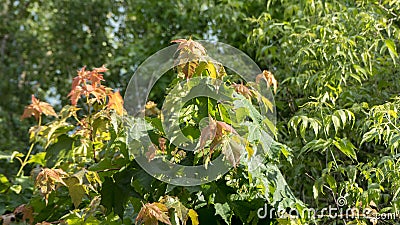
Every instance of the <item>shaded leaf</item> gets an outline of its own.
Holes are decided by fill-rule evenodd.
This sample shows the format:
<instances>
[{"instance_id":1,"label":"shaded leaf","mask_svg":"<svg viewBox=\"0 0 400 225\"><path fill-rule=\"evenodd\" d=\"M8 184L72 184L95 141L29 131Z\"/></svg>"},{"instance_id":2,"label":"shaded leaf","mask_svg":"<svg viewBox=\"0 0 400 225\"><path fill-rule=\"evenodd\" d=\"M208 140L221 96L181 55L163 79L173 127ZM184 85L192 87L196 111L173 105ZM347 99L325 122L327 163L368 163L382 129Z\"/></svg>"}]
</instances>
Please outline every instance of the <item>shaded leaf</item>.
<instances>
[{"instance_id":1,"label":"shaded leaf","mask_svg":"<svg viewBox=\"0 0 400 225\"><path fill-rule=\"evenodd\" d=\"M69 177L71 178L66 179L65 184L66 182L69 192L69 194L73 203L76 209L78 207L82 201L82 200L85 195L86 191L84 186L80 183L78 178L74 177Z\"/></svg>"},{"instance_id":2,"label":"shaded leaf","mask_svg":"<svg viewBox=\"0 0 400 225\"><path fill-rule=\"evenodd\" d=\"M101 195L101 205L105 206L107 215L111 213L112 211L116 214L121 218L123 218L125 204L130 196L135 196L133 197L141 198L139 194L135 191L131 185L131 180L133 175L133 171L129 171L126 169L113 175L113 177L105 177L100 193Z\"/></svg>"},{"instance_id":3,"label":"shaded leaf","mask_svg":"<svg viewBox=\"0 0 400 225\"><path fill-rule=\"evenodd\" d=\"M22 215L22 221L25 222L28 220L29 224L33 224L34 220L33 212L33 208L32 207L25 204L24 204L22 205L21 205L16 208L15 209L13 213L16 217L21 217L21 213Z\"/></svg>"}]
</instances>

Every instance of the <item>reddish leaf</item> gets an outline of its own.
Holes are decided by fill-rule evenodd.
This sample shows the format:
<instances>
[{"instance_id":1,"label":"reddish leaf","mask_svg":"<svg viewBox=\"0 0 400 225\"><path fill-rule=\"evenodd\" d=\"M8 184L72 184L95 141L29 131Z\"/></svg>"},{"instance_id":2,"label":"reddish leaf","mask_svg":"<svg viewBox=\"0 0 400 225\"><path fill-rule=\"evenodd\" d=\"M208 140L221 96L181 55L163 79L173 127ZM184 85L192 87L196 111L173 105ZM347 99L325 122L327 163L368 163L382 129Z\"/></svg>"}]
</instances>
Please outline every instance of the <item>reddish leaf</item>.
<instances>
[{"instance_id":1,"label":"reddish leaf","mask_svg":"<svg viewBox=\"0 0 400 225\"><path fill-rule=\"evenodd\" d=\"M217 121L217 128L216 135L217 137L221 137L225 134L232 133L237 134L236 130L230 125L226 123L221 121Z\"/></svg>"},{"instance_id":2,"label":"reddish leaf","mask_svg":"<svg viewBox=\"0 0 400 225\"><path fill-rule=\"evenodd\" d=\"M192 52L190 53L195 53L197 49L200 53L200 54L205 55L206 53L206 51L204 47L199 43L195 41L193 41L190 37L188 40L184 39L179 39L171 41L171 43L179 43L178 49L177 49L178 51L183 49Z\"/></svg>"},{"instance_id":3,"label":"reddish leaf","mask_svg":"<svg viewBox=\"0 0 400 225\"><path fill-rule=\"evenodd\" d=\"M78 71L78 76L74 78L73 77L72 88L70 89L74 90L77 87L82 83L84 83L86 78L87 78L88 73L90 73L90 71L86 71L86 66L85 66L81 68L82 69Z\"/></svg>"},{"instance_id":4,"label":"reddish leaf","mask_svg":"<svg viewBox=\"0 0 400 225\"><path fill-rule=\"evenodd\" d=\"M216 134L216 129L217 125L216 121L211 118L213 117L209 117L209 124L201 130L201 135L199 140L200 146L199 144L199 149L204 149L205 146L207 141L212 140L213 140Z\"/></svg>"},{"instance_id":5,"label":"reddish leaf","mask_svg":"<svg viewBox=\"0 0 400 225\"><path fill-rule=\"evenodd\" d=\"M70 96L71 104L75 106L77 103L79 99L82 94L82 87L78 86L74 88L73 88L69 94L68 95L69 98Z\"/></svg>"},{"instance_id":6,"label":"reddish leaf","mask_svg":"<svg viewBox=\"0 0 400 225\"><path fill-rule=\"evenodd\" d=\"M172 40L171 43L185 43L189 40L185 39L175 39L177 40Z\"/></svg>"},{"instance_id":7,"label":"reddish leaf","mask_svg":"<svg viewBox=\"0 0 400 225\"><path fill-rule=\"evenodd\" d=\"M39 118L41 115L42 114L54 116L58 117L54 110L52 106L48 103L46 102L42 102L37 99L36 99L34 95L32 95L31 99L32 103L26 107L21 117L21 119L27 118L31 116L34 116L36 120L39 120Z\"/></svg>"},{"instance_id":8,"label":"reddish leaf","mask_svg":"<svg viewBox=\"0 0 400 225\"><path fill-rule=\"evenodd\" d=\"M199 65L199 61L206 55L206 51L204 47L199 43L189 38L189 40L183 39L174 40L171 42L175 43L179 43L179 45L176 51L180 53L178 57L175 61L175 66L177 66L178 72L178 74L184 74L184 77L187 79L191 78L195 73L196 69Z\"/></svg>"},{"instance_id":9,"label":"reddish leaf","mask_svg":"<svg viewBox=\"0 0 400 225\"><path fill-rule=\"evenodd\" d=\"M94 68L93 71L99 73L103 72L107 72L109 70L104 66L106 65L102 65L102 66L98 68Z\"/></svg>"},{"instance_id":10,"label":"reddish leaf","mask_svg":"<svg viewBox=\"0 0 400 225\"><path fill-rule=\"evenodd\" d=\"M109 70L103 65L102 67L98 68L94 68L92 72L90 74L88 78L88 80L90 80L93 87L94 87L101 84L99 83L102 81L104 81L103 74L100 74Z\"/></svg>"},{"instance_id":11,"label":"reddish leaf","mask_svg":"<svg viewBox=\"0 0 400 225\"><path fill-rule=\"evenodd\" d=\"M159 141L159 146L160 150L164 153L166 150L166 139L161 137L157 140Z\"/></svg>"},{"instance_id":12,"label":"reddish leaf","mask_svg":"<svg viewBox=\"0 0 400 225\"><path fill-rule=\"evenodd\" d=\"M146 157L147 158L149 162L154 159L155 155L156 155L157 147L153 144L152 144L148 147L148 151L145 153Z\"/></svg>"},{"instance_id":13,"label":"reddish leaf","mask_svg":"<svg viewBox=\"0 0 400 225\"><path fill-rule=\"evenodd\" d=\"M92 87L94 86L87 86L87 87L90 91L89 93L89 91L84 95L87 95L92 94L100 104L101 102L101 101L105 99L107 91L107 88L105 86L101 85L94 88Z\"/></svg>"},{"instance_id":14,"label":"reddish leaf","mask_svg":"<svg viewBox=\"0 0 400 225\"><path fill-rule=\"evenodd\" d=\"M18 215L22 215L22 221L25 222L27 220L29 220L29 224L33 224L34 220L33 213L33 208L30 206L28 206L24 204L19 206L14 210L13 214L17 216L17 217L21 217Z\"/></svg>"}]
</instances>

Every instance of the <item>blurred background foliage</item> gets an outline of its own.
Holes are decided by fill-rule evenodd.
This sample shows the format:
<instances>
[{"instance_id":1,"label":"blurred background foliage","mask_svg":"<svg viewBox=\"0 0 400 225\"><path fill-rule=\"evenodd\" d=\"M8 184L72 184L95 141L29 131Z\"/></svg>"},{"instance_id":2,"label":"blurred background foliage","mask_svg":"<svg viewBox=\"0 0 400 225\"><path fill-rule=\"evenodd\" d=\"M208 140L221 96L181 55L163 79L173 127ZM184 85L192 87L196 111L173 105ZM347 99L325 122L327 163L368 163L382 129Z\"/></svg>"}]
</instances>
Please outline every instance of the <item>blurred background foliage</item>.
<instances>
[{"instance_id":1,"label":"blurred background foliage","mask_svg":"<svg viewBox=\"0 0 400 225\"><path fill-rule=\"evenodd\" d=\"M278 141L291 150L294 157L291 163L281 163L280 168L297 197L308 204L320 206L334 202L345 191L354 202L361 201L366 204L373 200L380 206L400 210L400 182L398 149L400 141L399 114L400 74L399 63L400 35L400 2L395 0L301 0L296 2L287 0L265 0L243 1L233 0L197 1L193 0L161 1L136 0L132 1L113 1L91 0L86 1L2 0L0 8L0 139L1 163L5 163L8 155L15 151L27 152L29 138L27 132L32 121L20 120L25 105L29 104L31 93L49 102L58 110L68 101L67 96L72 78L81 66L100 67L103 63L111 70L104 75L109 85L123 92L135 70L147 57L164 47L170 45L170 41L179 38L205 39L223 42L239 48L253 58L262 69L269 69L280 83L275 97L278 116ZM12 166L0 168L0 174L14 175L19 167L16 162Z\"/></svg>"}]
</instances>

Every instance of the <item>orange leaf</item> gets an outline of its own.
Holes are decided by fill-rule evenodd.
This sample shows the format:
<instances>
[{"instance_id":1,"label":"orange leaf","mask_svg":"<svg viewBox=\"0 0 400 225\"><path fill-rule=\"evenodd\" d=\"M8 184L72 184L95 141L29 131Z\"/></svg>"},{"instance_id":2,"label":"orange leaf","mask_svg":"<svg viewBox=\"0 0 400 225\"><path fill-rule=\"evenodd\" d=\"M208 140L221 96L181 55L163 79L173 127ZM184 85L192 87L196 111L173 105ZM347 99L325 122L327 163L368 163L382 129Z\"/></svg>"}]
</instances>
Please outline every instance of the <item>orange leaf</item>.
<instances>
[{"instance_id":1,"label":"orange leaf","mask_svg":"<svg viewBox=\"0 0 400 225\"><path fill-rule=\"evenodd\" d=\"M103 65L102 67L98 68L94 68L92 72L91 71L89 78L88 76L88 80L90 80L92 84L92 86L96 86L101 84L99 83L102 81L104 81L103 74L100 73L105 72L109 70Z\"/></svg>"},{"instance_id":2,"label":"orange leaf","mask_svg":"<svg viewBox=\"0 0 400 225\"><path fill-rule=\"evenodd\" d=\"M264 70L261 74L257 75L256 79L256 83L259 83L261 79L264 79L267 83L268 87L269 87L273 86L275 95L276 93L278 84L277 81L272 73L266 70Z\"/></svg>"},{"instance_id":3,"label":"orange leaf","mask_svg":"<svg viewBox=\"0 0 400 225\"><path fill-rule=\"evenodd\" d=\"M124 110L123 105L123 99L118 90L117 92L111 93L108 95L109 99L108 106L110 109L114 109L119 115L123 115Z\"/></svg>"},{"instance_id":4,"label":"orange leaf","mask_svg":"<svg viewBox=\"0 0 400 225\"><path fill-rule=\"evenodd\" d=\"M81 96L83 95L87 97L91 94L94 95L99 102L104 99L105 99L106 95L106 89L102 84L101 86L101 81L104 81L103 74L102 73L108 71L108 70L104 65L99 68L95 68L91 71L86 71L86 66L82 67L78 72L78 75L73 79L71 91L68 95L70 98L72 105L76 105Z\"/></svg>"},{"instance_id":5,"label":"orange leaf","mask_svg":"<svg viewBox=\"0 0 400 225\"><path fill-rule=\"evenodd\" d=\"M86 86L86 88L87 92L85 92L87 95L92 94L96 99L99 103L106 97L106 87L102 85L93 88L93 86Z\"/></svg>"}]
</instances>

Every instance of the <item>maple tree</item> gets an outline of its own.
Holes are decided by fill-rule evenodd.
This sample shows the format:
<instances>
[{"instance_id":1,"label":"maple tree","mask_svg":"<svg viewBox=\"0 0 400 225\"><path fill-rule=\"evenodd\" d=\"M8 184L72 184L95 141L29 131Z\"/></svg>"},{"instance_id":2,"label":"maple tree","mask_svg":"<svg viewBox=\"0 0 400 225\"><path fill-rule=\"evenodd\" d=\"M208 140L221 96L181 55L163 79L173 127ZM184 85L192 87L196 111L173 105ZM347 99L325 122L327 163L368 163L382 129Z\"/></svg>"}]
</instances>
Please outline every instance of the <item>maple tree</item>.
<instances>
[{"instance_id":1,"label":"maple tree","mask_svg":"<svg viewBox=\"0 0 400 225\"><path fill-rule=\"evenodd\" d=\"M32 97L32 104L27 107L22 117L35 116L39 123L30 130L31 142L31 149L22 161L20 154L15 157L21 161L20 176L28 165L37 163L42 166L32 171L35 190L25 217L32 224L31 212L44 217L35 217L34 221L43 223L51 222L73 224L87 221L114 220L115 215L124 220L128 201L137 214L131 221L137 224L185 224L189 221L193 224L198 225L200 215L193 209L196 205L192 198L174 197L174 193L181 195L183 191L188 195L197 194L186 189L165 189L166 184L151 178L135 163L132 153L127 144L125 127L129 120L123 107L124 102L119 92L103 85L105 72L109 70L104 66L90 70L82 67L72 81L72 85L69 96L71 104L64 106L57 114L49 104ZM151 132L155 139L145 154L149 161L166 156L173 162L178 163L192 160L192 165L204 163L208 165L212 159L222 154L225 161L237 169L244 170L247 162L241 160L246 153L249 159L261 141L261 137L246 140L247 136L242 137L237 130L241 121L228 116L228 110L241 109L241 117L247 113L247 105L253 110L257 110L252 101L260 97L260 93L250 84L244 84L242 80L240 86L235 84L222 86L217 81L207 84L211 88L219 87L219 91L229 93L235 108L230 108L215 101L211 104L216 105L200 115L195 111L187 111L188 118L197 121L208 118L208 124L198 131L199 145L194 157L173 145L158 126L154 126ZM221 81L230 77L221 64L209 60L202 45L190 39L186 40L180 39L177 51L180 64L176 65L176 80L185 80L184 85L192 85L196 77L206 77ZM154 125L160 122L164 115L155 102L149 101L144 108L147 119ZM63 211L57 209L57 198L72 204L71 213L62 215ZM194 98L188 103L196 105L210 104L211 98ZM42 114L56 116L53 120L45 124L40 123ZM186 65L191 61L185 61L184 57L194 57L195 64L190 66L193 70L187 70ZM143 182L144 177L151 183L159 183L149 190ZM43 152L32 152L34 145L42 146ZM259 126L264 135L268 131ZM49 209L54 216L46 216ZM101 207L105 207L106 211L100 211ZM260 122L258 117L254 122ZM192 134L185 132L186 136Z\"/></svg>"}]
</instances>

